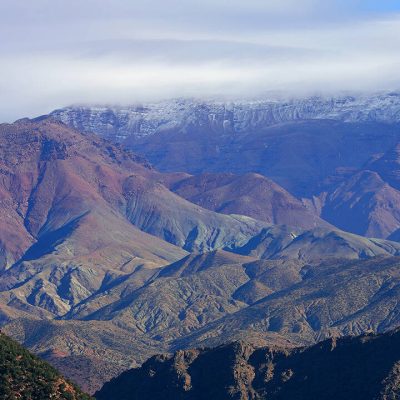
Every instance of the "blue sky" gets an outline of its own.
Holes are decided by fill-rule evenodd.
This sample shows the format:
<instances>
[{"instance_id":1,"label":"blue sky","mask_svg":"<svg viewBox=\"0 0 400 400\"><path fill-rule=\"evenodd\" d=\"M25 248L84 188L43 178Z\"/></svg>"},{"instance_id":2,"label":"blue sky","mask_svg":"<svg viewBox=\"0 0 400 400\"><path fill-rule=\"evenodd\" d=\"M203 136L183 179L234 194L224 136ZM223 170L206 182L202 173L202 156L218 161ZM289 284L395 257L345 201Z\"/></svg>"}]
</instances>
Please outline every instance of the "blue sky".
<instances>
[{"instance_id":1,"label":"blue sky","mask_svg":"<svg viewBox=\"0 0 400 400\"><path fill-rule=\"evenodd\" d=\"M358 6L362 9L369 11L388 12L395 12L395 11L399 12L400 10L400 4L398 0L389 0L385 1L373 0L365 0L359 2Z\"/></svg>"},{"instance_id":2,"label":"blue sky","mask_svg":"<svg viewBox=\"0 0 400 400\"><path fill-rule=\"evenodd\" d=\"M333 93L337 91L371 91L399 89L400 45L400 1L342 0L151 0L144 1L130 0L0 0L0 47L2 58L0 65L0 88L2 95L0 107L0 121L10 121L20 117L38 115L72 103L130 103L181 96L202 97L263 97L277 91L292 95L322 93Z\"/></svg>"}]
</instances>

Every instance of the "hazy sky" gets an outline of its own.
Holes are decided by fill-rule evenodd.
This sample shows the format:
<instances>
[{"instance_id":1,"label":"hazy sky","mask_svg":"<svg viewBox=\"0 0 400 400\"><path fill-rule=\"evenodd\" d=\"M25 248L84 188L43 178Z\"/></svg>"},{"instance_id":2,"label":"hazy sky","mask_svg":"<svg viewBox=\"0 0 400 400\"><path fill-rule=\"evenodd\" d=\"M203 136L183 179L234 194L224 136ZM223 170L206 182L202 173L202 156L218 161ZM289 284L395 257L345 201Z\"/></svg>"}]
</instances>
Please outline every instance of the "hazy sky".
<instances>
[{"instance_id":1,"label":"hazy sky","mask_svg":"<svg viewBox=\"0 0 400 400\"><path fill-rule=\"evenodd\" d=\"M286 91L293 93L333 92L339 90L383 90L400 88L400 1L369 0L135 0L0 0L0 88L1 94L0 121L9 121L25 116L35 116L72 103L130 103L179 96L212 97L216 96L257 97L271 91Z\"/></svg>"}]
</instances>

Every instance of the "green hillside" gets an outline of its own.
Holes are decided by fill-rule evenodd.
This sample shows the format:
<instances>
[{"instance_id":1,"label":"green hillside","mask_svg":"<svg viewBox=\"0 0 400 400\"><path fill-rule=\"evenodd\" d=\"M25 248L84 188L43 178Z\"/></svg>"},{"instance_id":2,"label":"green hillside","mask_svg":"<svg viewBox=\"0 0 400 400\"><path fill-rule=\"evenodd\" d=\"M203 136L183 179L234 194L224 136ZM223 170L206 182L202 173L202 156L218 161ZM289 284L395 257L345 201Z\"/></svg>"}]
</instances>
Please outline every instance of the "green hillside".
<instances>
[{"instance_id":1,"label":"green hillside","mask_svg":"<svg viewBox=\"0 0 400 400\"><path fill-rule=\"evenodd\" d=\"M64 378L51 366L29 352L16 342L0 332L0 398L3 400L39 400L52 399L56 400L60 399L71 400L91 400L90 396L82 392L73 384L69 382Z\"/></svg>"}]
</instances>

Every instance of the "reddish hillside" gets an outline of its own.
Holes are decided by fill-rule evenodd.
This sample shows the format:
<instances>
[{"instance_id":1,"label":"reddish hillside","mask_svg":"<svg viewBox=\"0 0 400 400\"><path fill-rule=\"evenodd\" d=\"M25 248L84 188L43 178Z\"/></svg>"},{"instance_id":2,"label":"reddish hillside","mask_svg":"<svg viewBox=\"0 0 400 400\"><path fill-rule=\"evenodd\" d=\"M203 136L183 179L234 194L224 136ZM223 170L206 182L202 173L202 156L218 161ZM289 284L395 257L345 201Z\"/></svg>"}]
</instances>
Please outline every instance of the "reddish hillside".
<instances>
[{"instance_id":1,"label":"reddish hillside","mask_svg":"<svg viewBox=\"0 0 400 400\"><path fill-rule=\"evenodd\" d=\"M303 228L312 228L318 226L330 226L314 214L301 202L284 189L266 177L255 173L240 175L225 173L215 174L207 173L201 175L193 176L185 179L172 186L173 191L183 197L205 208L225 214L241 214L273 224L288 225Z\"/></svg>"},{"instance_id":2,"label":"reddish hillside","mask_svg":"<svg viewBox=\"0 0 400 400\"><path fill-rule=\"evenodd\" d=\"M93 257L92 262L107 255L107 248L112 246L113 260L109 259L107 268L118 267L135 257L133 264L139 265L145 262L160 264L178 258L184 254L181 250L146 235L136 229L118 211L123 209L122 187L125 180L134 173L149 176L152 172L147 165L130 153L123 152L116 147L94 136L84 136L58 123L48 121L32 122L23 120L12 125L4 124L0 126L0 184L1 218L0 240L2 251L1 269L8 268L22 257L26 260L32 260L53 252L57 248L58 256L74 257Z\"/></svg>"},{"instance_id":3,"label":"reddish hillside","mask_svg":"<svg viewBox=\"0 0 400 400\"><path fill-rule=\"evenodd\" d=\"M263 224L246 217L221 215L193 204L173 193L163 183L179 178L161 174L154 170L142 159L93 135L84 135L60 123L45 119L36 121L22 120L12 124L0 124L0 212L2 216L0 230L0 269L4 270L0 283L0 297L6 306L2 311L2 318L6 320L18 315L25 316L26 311L39 317L64 315L74 306L104 287L139 268L159 267L182 258L187 254L182 248L190 250L205 250L242 245L259 232Z\"/></svg>"},{"instance_id":4,"label":"reddish hillside","mask_svg":"<svg viewBox=\"0 0 400 400\"><path fill-rule=\"evenodd\" d=\"M387 238L400 227L400 192L382 180L382 178L375 172L365 170L355 174L341 184L333 191L327 195L322 212L322 217L333 224L344 230L352 232L369 237Z\"/></svg>"}]
</instances>

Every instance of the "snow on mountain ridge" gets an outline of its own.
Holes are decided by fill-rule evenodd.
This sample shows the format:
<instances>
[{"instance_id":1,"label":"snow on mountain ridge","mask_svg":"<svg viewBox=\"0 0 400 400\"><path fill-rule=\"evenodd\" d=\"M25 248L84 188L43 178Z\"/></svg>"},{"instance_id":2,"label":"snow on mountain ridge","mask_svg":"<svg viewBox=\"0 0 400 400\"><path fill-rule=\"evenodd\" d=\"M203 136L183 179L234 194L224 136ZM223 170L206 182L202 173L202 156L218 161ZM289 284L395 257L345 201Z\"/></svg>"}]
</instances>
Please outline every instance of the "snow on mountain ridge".
<instances>
[{"instance_id":1,"label":"snow on mountain ridge","mask_svg":"<svg viewBox=\"0 0 400 400\"><path fill-rule=\"evenodd\" d=\"M205 101L189 99L178 99L138 105L121 107L117 106L73 106L54 111L49 115L67 124L83 131L93 131L103 136L117 141L121 141L132 135L137 138L155 134L163 130L182 129L191 126L207 127L213 130L238 134L248 132L278 123L298 120L321 119L332 119L347 122L373 122L400 123L400 93L388 93L371 96L350 96L326 98L320 97L313 97L283 101L274 100L234 101L229 102L217 101Z\"/></svg>"}]
</instances>

